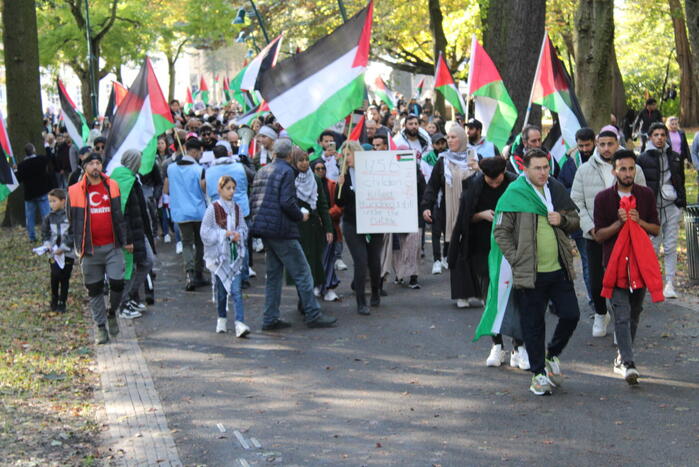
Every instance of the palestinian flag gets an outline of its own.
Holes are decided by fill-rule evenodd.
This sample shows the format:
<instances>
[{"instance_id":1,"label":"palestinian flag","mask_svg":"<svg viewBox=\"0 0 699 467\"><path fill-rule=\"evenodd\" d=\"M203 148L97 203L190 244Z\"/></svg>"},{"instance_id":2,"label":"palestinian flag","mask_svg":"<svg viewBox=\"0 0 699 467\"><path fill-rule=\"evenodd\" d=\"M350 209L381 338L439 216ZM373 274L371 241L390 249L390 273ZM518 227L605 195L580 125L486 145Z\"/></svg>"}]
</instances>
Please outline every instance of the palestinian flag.
<instances>
[{"instance_id":1,"label":"palestinian flag","mask_svg":"<svg viewBox=\"0 0 699 467\"><path fill-rule=\"evenodd\" d=\"M352 128L348 138L351 141L359 141L361 138L364 131L365 123L365 117L366 116L362 115L356 125Z\"/></svg>"},{"instance_id":2,"label":"palestinian flag","mask_svg":"<svg viewBox=\"0 0 699 467\"><path fill-rule=\"evenodd\" d=\"M417 86L417 89L415 95L415 99L418 100L421 96L423 91L425 79L424 76L419 82Z\"/></svg>"},{"instance_id":3,"label":"palestinian flag","mask_svg":"<svg viewBox=\"0 0 699 467\"><path fill-rule=\"evenodd\" d=\"M239 89L251 92L260 88L262 75L275 66L281 49L282 37L284 35L280 35L269 43L241 72L240 83Z\"/></svg>"},{"instance_id":4,"label":"palestinian flag","mask_svg":"<svg viewBox=\"0 0 699 467\"><path fill-rule=\"evenodd\" d=\"M531 95L530 103L540 105L557 114L563 141L567 149L576 145L575 132L586 125L586 123L572 85L572 81L557 53L547 33L544 37ZM555 161L561 166L565 163L565 154Z\"/></svg>"},{"instance_id":5,"label":"palestinian flag","mask_svg":"<svg viewBox=\"0 0 699 467\"><path fill-rule=\"evenodd\" d=\"M375 95L382 101L387 104L390 110L394 109L396 105L396 98L394 94L391 90L387 88L386 84L381 76L377 76L374 82L372 87Z\"/></svg>"},{"instance_id":6,"label":"palestinian flag","mask_svg":"<svg viewBox=\"0 0 699 467\"><path fill-rule=\"evenodd\" d=\"M475 118L482 122L483 126L482 135L485 139L492 142L500 151L504 149L517 119L518 113L516 107L511 99L500 75L494 64L482 46L473 34L469 68L468 89L467 94L473 97L475 108Z\"/></svg>"},{"instance_id":7,"label":"palestinian flag","mask_svg":"<svg viewBox=\"0 0 699 467\"><path fill-rule=\"evenodd\" d=\"M250 125L254 119L270 114L270 109L268 105L263 100L263 102L248 112L237 119L236 119L235 123L237 126L241 126L245 125L250 126Z\"/></svg>"},{"instance_id":8,"label":"palestinian flag","mask_svg":"<svg viewBox=\"0 0 699 467\"><path fill-rule=\"evenodd\" d=\"M186 92L186 97L184 106L184 110L183 108L185 114L190 112L193 106L193 98L192 94L191 89L190 87L187 87Z\"/></svg>"},{"instance_id":9,"label":"palestinian flag","mask_svg":"<svg viewBox=\"0 0 699 467\"><path fill-rule=\"evenodd\" d=\"M263 75L260 92L273 113L295 143L304 148L312 147L323 130L343 119L355 109L362 107L365 91L364 74L368 64L373 11L373 0L369 4L336 30L304 51L286 59Z\"/></svg>"},{"instance_id":10,"label":"palestinian flag","mask_svg":"<svg viewBox=\"0 0 699 467\"><path fill-rule=\"evenodd\" d=\"M0 112L0 202L6 199L19 185L11 165L11 159L13 159L13 155L7 131L6 123L1 111Z\"/></svg>"},{"instance_id":11,"label":"palestinian flag","mask_svg":"<svg viewBox=\"0 0 699 467\"><path fill-rule=\"evenodd\" d=\"M503 322L512 319L515 305L513 297L513 281L512 270L491 232L491 247L488 259L489 276L490 282L484 311L474 337L474 341L482 337L501 333ZM494 226L499 222L503 212L523 212L546 216L548 211L546 207L531 185L524 176L520 176L508 186L505 192L498 201L495 211Z\"/></svg>"},{"instance_id":12,"label":"palestinian flag","mask_svg":"<svg viewBox=\"0 0 699 467\"><path fill-rule=\"evenodd\" d=\"M124 152L129 149L135 149L142 152L142 160L140 173L145 175L151 171L154 165L157 142L157 138L167 130L174 127L174 123L170 109L163 95L154 72L150 59L146 57L145 61L122 103L117 109L107 143L105 152L108 162L106 171L111 174L120 165L121 157Z\"/></svg>"},{"instance_id":13,"label":"palestinian flag","mask_svg":"<svg viewBox=\"0 0 699 467\"><path fill-rule=\"evenodd\" d=\"M61 108L61 116L67 131L76 147L80 148L86 145L89 135L89 126L83 114L79 112L73 101L68 94L61 80L58 78L57 83L59 97Z\"/></svg>"},{"instance_id":14,"label":"palestinian flag","mask_svg":"<svg viewBox=\"0 0 699 467\"><path fill-rule=\"evenodd\" d=\"M450 72L442 53L440 53L436 69L434 88L440 92L444 97L454 108L457 112L463 115L467 115L466 111L467 107Z\"/></svg>"},{"instance_id":15,"label":"palestinian flag","mask_svg":"<svg viewBox=\"0 0 699 467\"><path fill-rule=\"evenodd\" d=\"M398 148L390 132L389 131L387 135L388 141L388 149L391 150L397 150Z\"/></svg>"},{"instance_id":16,"label":"palestinian flag","mask_svg":"<svg viewBox=\"0 0 699 467\"><path fill-rule=\"evenodd\" d=\"M244 67L233 79L229 81L229 85L231 96L231 98L237 101L243 109L244 113L250 110L255 106L251 106L248 96L246 96L246 92L241 89L242 80L246 72L247 67Z\"/></svg>"},{"instance_id":17,"label":"palestinian flag","mask_svg":"<svg viewBox=\"0 0 699 467\"><path fill-rule=\"evenodd\" d=\"M112 81L112 87L109 98L106 110L104 115L111 119L117 108L120 103L122 102L128 91L122 84L116 81Z\"/></svg>"},{"instance_id":18,"label":"palestinian flag","mask_svg":"<svg viewBox=\"0 0 699 467\"><path fill-rule=\"evenodd\" d=\"M201 99L204 104L208 105L210 93L206 82L203 75L200 78L200 82L199 89L197 93L197 97Z\"/></svg>"},{"instance_id":19,"label":"palestinian flag","mask_svg":"<svg viewBox=\"0 0 699 467\"><path fill-rule=\"evenodd\" d=\"M115 168L110 177L112 180L116 181L119 187L122 214L125 212L127 201L134 184L136 182L136 178L132 171L124 166L120 166ZM124 279L129 280L133 273L134 267L133 254L124 249L123 250L125 271L124 269Z\"/></svg>"},{"instance_id":20,"label":"palestinian flag","mask_svg":"<svg viewBox=\"0 0 699 467\"><path fill-rule=\"evenodd\" d=\"M226 104L228 104L232 99L232 94L230 88L229 80L228 77L224 77L223 82L223 91L225 99Z\"/></svg>"}]
</instances>

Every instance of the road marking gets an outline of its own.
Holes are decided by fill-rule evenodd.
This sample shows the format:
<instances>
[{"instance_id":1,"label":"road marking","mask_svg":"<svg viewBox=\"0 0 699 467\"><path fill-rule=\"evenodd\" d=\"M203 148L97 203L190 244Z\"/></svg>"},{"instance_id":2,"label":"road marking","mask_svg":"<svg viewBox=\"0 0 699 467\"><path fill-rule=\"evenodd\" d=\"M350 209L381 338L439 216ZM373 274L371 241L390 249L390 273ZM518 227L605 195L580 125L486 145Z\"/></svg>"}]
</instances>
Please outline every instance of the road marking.
<instances>
[{"instance_id":1,"label":"road marking","mask_svg":"<svg viewBox=\"0 0 699 467\"><path fill-rule=\"evenodd\" d=\"M217 427L221 433L225 433L226 431L225 427L220 422L219 424L218 422Z\"/></svg>"},{"instance_id":2,"label":"road marking","mask_svg":"<svg viewBox=\"0 0 699 467\"><path fill-rule=\"evenodd\" d=\"M255 438L250 438L250 440L254 446L254 447L259 449L260 448L262 447L261 443Z\"/></svg>"},{"instance_id":3,"label":"road marking","mask_svg":"<svg viewBox=\"0 0 699 467\"><path fill-rule=\"evenodd\" d=\"M235 437L237 438L241 445L245 450L249 450L250 446L242 435L238 430L235 430L234 433Z\"/></svg>"}]
</instances>

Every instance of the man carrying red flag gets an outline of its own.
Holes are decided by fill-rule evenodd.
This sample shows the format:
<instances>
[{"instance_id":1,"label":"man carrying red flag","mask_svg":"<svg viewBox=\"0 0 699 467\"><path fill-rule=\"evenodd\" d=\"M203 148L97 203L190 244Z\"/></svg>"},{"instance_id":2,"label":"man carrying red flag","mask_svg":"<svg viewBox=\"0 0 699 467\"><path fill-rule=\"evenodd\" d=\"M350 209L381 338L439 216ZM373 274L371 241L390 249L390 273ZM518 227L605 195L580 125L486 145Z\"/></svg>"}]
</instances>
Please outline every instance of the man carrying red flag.
<instances>
[{"instance_id":1,"label":"man carrying red flag","mask_svg":"<svg viewBox=\"0 0 699 467\"><path fill-rule=\"evenodd\" d=\"M603 245L603 264L606 268L602 295L611 300L615 324L615 333L618 350L614 363L614 372L621 375L631 385L637 384L639 373L635 366L632 346L636 335L646 290L650 290L654 302L662 300L662 281L658 262L648 235L656 236L660 229L654 193L648 188L634 183L636 169L636 157L633 151L619 150L613 155L613 173L617 180L615 184L597 194L594 206L595 239Z\"/></svg>"}]
</instances>

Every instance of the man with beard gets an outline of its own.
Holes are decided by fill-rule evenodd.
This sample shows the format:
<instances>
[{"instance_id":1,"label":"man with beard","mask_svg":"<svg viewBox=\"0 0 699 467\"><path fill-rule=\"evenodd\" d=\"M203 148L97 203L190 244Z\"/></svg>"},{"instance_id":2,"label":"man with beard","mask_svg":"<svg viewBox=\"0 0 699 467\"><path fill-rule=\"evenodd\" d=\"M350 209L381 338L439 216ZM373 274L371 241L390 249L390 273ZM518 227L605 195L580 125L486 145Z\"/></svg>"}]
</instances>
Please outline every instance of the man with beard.
<instances>
[{"instance_id":1,"label":"man with beard","mask_svg":"<svg viewBox=\"0 0 699 467\"><path fill-rule=\"evenodd\" d=\"M607 328L610 318L607 312L606 301L601 295L603 273L602 260L602 247L596 240L594 232L594 216L595 198L597 194L613 185L615 181L612 171L612 159L619 146L617 134L611 131L602 131L597 137L597 152L590 156L576 171L571 190L571 197L578 208L580 217L580 225L585 241L585 251L587 256L590 291L595 314L592 332L593 337L606 337ZM645 177L640 169L636 173L636 184L645 185Z\"/></svg>"},{"instance_id":2,"label":"man with beard","mask_svg":"<svg viewBox=\"0 0 699 467\"><path fill-rule=\"evenodd\" d=\"M260 128L255 138L260 147L257 159L255 162L258 168L271 162L272 146L279 136L277 132L270 126L265 125Z\"/></svg>"},{"instance_id":3,"label":"man with beard","mask_svg":"<svg viewBox=\"0 0 699 467\"><path fill-rule=\"evenodd\" d=\"M432 149L432 145L429 136L426 131L421 129L419 123L419 118L415 115L410 114L406 117L404 122L405 128L396 136L395 141L396 146L406 146L410 149L414 150L418 159L420 159L423 154L429 153Z\"/></svg>"},{"instance_id":4,"label":"man with beard","mask_svg":"<svg viewBox=\"0 0 699 467\"><path fill-rule=\"evenodd\" d=\"M523 173L524 166L523 161L523 155L531 149L542 149L542 133L540 127L533 125L526 125L522 131L521 136L521 144L517 146L513 144L509 150L508 170L519 174ZM560 169L557 163L553 161L550 153L546 153L551 167L551 174L554 178L558 177Z\"/></svg>"},{"instance_id":5,"label":"man with beard","mask_svg":"<svg viewBox=\"0 0 699 467\"><path fill-rule=\"evenodd\" d=\"M496 146L491 142L482 137L482 123L478 120L472 117L466 124L467 133L470 146L475 149L478 155L479 159L491 157L496 155L500 155L500 153Z\"/></svg>"},{"instance_id":6,"label":"man with beard","mask_svg":"<svg viewBox=\"0 0 699 467\"><path fill-rule=\"evenodd\" d=\"M637 170L635 153L628 150L618 150L613 157L613 173L616 180L614 185L599 193L595 198L594 230L597 241L602 243L604 264L614 270L610 257L619 237L619 233L626 222L632 221L638 224L648 235L657 236L660 231L660 223L656 206L656 197L652 190L634 183ZM659 276L657 285L652 283L643 275L644 288L631 289L618 287L618 281L610 294L615 323L615 334L618 350L613 367L614 373L621 374L630 385L636 385L640 374L635 366L634 357L632 348L638 326L646 289L650 289L655 302L662 284ZM641 269L645 266L641 263L656 262L656 258L651 251L637 251L631 253ZM621 200L628 197L636 206L628 211L620 206ZM636 284L628 274L633 274L630 267L624 268L627 275L625 280L630 284ZM635 248L636 242L632 233L631 240ZM651 140L653 131L651 126ZM647 237L641 239L647 241Z\"/></svg>"},{"instance_id":7,"label":"man with beard","mask_svg":"<svg viewBox=\"0 0 699 467\"><path fill-rule=\"evenodd\" d=\"M323 150L320 156L324 163L326 168L326 178L327 178L333 181L337 181L339 174L339 169L338 160L340 156L337 149L334 131L326 130L321 133L319 138L319 142Z\"/></svg>"}]
</instances>

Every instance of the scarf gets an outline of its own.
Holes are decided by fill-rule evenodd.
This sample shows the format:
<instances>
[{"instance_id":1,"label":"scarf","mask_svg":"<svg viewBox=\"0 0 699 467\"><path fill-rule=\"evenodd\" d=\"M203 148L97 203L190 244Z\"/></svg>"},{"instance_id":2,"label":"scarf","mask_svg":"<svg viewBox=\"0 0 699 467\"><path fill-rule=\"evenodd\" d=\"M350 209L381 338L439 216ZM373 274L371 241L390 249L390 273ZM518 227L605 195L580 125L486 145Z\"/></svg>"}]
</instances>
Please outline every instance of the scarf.
<instances>
[{"instance_id":1,"label":"scarf","mask_svg":"<svg viewBox=\"0 0 699 467\"><path fill-rule=\"evenodd\" d=\"M295 179L296 195L298 199L309 204L312 210L316 210L318 196L317 185L313 172L310 169L305 172L299 172Z\"/></svg>"}]
</instances>

